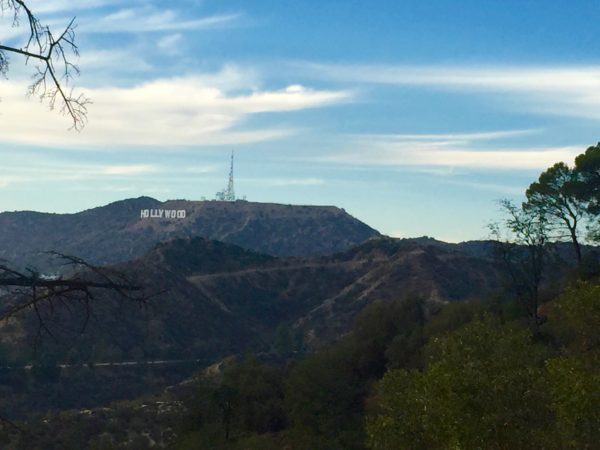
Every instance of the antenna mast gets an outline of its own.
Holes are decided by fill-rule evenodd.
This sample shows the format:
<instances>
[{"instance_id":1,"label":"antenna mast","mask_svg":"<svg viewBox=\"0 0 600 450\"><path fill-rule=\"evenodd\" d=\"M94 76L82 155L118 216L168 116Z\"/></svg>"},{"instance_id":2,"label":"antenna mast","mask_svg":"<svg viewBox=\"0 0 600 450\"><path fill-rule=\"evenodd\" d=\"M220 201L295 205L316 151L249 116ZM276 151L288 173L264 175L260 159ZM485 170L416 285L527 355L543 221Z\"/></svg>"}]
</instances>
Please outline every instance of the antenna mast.
<instances>
[{"instance_id":1,"label":"antenna mast","mask_svg":"<svg viewBox=\"0 0 600 450\"><path fill-rule=\"evenodd\" d=\"M234 153L232 149L230 160L230 170L229 175L228 184L227 188L221 191L216 194L216 199L220 201L227 201L232 202L236 201L236 198L234 188Z\"/></svg>"},{"instance_id":2,"label":"antenna mast","mask_svg":"<svg viewBox=\"0 0 600 450\"><path fill-rule=\"evenodd\" d=\"M231 156L230 170L229 177L228 186L226 194L226 200L229 201L235 201L236 197L235 198L234 183L234 152L232 149Z\"/></svg>"}]
</instances>

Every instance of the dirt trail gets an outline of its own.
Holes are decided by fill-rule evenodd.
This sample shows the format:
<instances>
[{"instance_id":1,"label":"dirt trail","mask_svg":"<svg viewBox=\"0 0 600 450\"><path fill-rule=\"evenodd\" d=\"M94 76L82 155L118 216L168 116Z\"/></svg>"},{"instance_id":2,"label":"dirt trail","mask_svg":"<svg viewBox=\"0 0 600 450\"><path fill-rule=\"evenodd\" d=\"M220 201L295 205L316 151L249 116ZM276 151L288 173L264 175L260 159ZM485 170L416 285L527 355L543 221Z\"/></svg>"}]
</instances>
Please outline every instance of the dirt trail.
<instances>
[{"instance_id":1,"label":"dirt trail","mask_svg":"<svg viewBox=\"0 0 600 450\"><path fill-rule=\"evenodd\" d=\"M268 273L282 271L291 271L306 268L315 268L338 267L344 266L357 267L367 264L384 262L390 259L381 257L377 258L345 261L338 261L322 263L304 263L281 266L263 267L250 268L237 271L217 272L217 273L194 275L187 277L187 280L193 283L198 283L219 278L225 278L250 274L257 273Z\"/></svg>"}]
</instances>

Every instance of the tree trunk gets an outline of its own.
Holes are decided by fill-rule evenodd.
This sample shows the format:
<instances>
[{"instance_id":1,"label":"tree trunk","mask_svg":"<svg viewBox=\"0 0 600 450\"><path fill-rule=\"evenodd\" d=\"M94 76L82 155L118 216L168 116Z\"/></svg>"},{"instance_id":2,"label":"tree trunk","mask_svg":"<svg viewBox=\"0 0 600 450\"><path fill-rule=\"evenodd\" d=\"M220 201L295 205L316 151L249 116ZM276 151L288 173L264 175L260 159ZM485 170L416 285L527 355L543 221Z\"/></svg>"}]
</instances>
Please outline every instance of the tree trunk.
<instances>
[{"instance_id":1,"label":"tree trunk","mask_svg":"<svg viewBox=\"0 0 600 450\"><path fill-rule=\"evenodd\" d=\"M571 238L575 250L577 261L577 266L580 267L582 262L582 258L581 249L580 245L578 241L576 232L575 227L569 227Z\"/></svg>"}]
</instances>

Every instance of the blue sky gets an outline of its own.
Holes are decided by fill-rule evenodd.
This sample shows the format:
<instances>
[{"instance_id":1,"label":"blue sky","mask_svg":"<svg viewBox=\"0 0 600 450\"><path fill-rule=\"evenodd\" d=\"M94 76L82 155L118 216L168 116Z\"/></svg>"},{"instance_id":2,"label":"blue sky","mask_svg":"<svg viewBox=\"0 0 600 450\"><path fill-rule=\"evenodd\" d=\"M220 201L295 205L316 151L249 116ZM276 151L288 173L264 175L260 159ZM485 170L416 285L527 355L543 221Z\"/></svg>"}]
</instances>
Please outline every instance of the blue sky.
<instances>
[{"instance_id":1,"label":"blue sky","mask_svg":"<svg viewBox=\"0 0 600 450\"><path fill-rule=\"evenodd\" d=\"M60 28L77 15L81 74L76 87L92 98L88 126L80 133L68 131L69 121L24 94L32 71L13 56L9 80L0 80L0 211L25 209L56 212L74 212L120 199L148 195L159 199L211 197L225 185L229 151L236 150L236 191L253 201L337 205L386 234L403 237L427 235L450 241L487 238L486 224L498 217L497 199L520 199L524 190L545 168L560 160L568 162L600 139L600 42L597 37L600 7L593 1L441 1L275 1L185 0L166 2L138 0L82 0L73 5L68 0L38 0L29 2L43 21ZM23 33L0 21L0 43L21 46Z\"/></svg>"}]
</instances>

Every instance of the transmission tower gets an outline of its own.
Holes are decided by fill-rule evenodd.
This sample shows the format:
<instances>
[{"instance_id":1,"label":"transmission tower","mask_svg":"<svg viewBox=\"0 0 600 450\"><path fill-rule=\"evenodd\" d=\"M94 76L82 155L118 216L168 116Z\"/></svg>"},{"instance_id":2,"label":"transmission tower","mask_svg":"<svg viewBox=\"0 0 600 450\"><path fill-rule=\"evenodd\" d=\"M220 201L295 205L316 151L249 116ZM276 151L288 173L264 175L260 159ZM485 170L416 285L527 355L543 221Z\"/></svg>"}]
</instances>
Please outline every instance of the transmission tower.
<instances>
[{"instance_id":1,"label":"transmission tower","mask_svg":"<svg viewBox=\"0 0 600 450\"><path fill-rule=\"evenodd\" d=\"M228 184L227 188L222 191L216 193L216 199L222 201L228 201L232 202L237 200L236 199L234 188L234 153L232 149L230 160L230 168Z\"/></svg>"}]
</instances>

